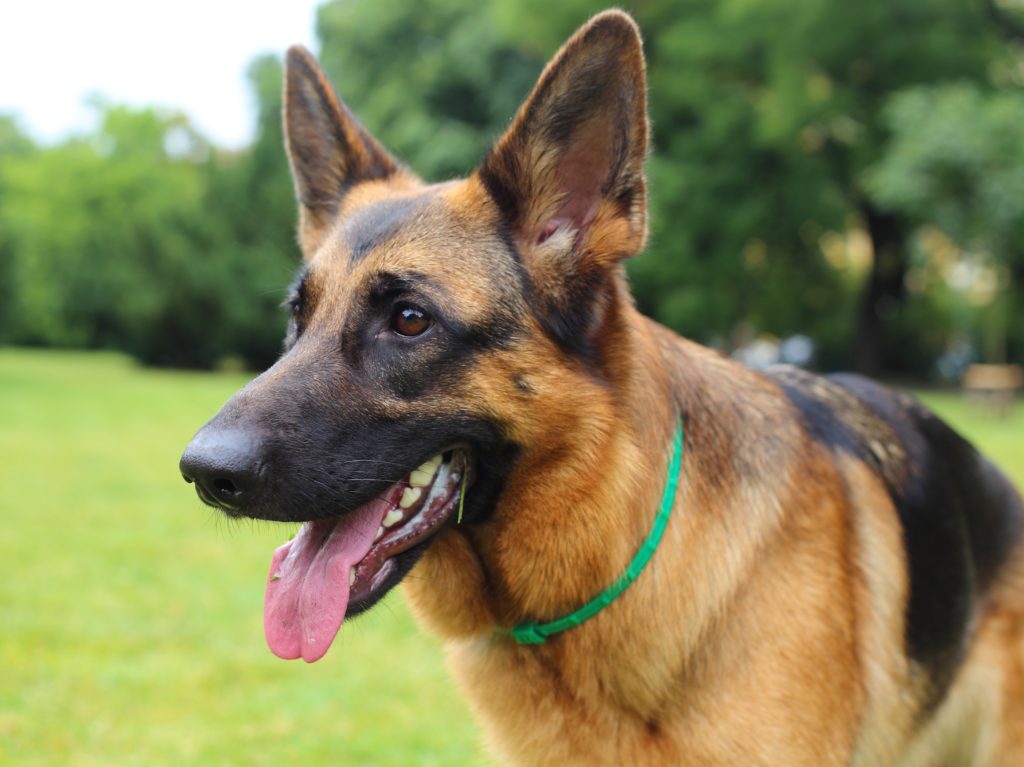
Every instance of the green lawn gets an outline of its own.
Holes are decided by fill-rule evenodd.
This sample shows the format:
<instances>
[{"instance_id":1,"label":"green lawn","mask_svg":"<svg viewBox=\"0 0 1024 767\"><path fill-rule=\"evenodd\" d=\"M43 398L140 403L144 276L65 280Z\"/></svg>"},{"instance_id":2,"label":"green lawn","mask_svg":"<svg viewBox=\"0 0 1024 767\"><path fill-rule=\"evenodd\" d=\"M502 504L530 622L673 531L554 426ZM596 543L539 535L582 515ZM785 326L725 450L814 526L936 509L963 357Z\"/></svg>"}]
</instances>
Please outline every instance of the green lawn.
<instances>
[{"instance_id":1,"label":"green lawn","mask_svg":"<svg viewBox=\"0 0 1024 767\"><path fill-rule=\"evenodd\" d=\"M474 725L445 671L438 644L414 626L399 595L344 629L326 659L312 666L275 659L264 646L261 622L262 587L272 549L288 535L281 526L230 522L201 505L176 472L179 454L196 428L244 381L244 377L146 371L115 355L31 352L0 349L0 556L6 577L0 578L0 765L35 766L274 765L484 765ZM978 443L1024 486L1024 405L1004 420L972 410L953 394L927 394L925 400Z\"/></svg>"}]
</instances>

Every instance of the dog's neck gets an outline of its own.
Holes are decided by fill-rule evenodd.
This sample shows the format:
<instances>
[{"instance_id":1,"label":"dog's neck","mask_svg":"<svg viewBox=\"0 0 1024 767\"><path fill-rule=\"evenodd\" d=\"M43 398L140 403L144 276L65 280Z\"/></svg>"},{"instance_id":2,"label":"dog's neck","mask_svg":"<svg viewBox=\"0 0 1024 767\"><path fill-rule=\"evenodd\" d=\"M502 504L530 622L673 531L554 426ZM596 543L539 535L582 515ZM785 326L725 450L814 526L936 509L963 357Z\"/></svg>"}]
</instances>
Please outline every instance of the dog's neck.
<instances>
[{"instance_id":1,"label":"dog's neck","mask_svg":"<svg viewBox=\"0 0 1024 767\"><path fill-rule=\"evenodd\" d=\"M447 531L428 551L407 588L415 608L429 627L450 638L485 637L525 621L551 620L576 610L610 585L623 572L650 531L664 486L667 458L676 424L673 380L652 327L627 301L615 306L615 324L624 337L616 338L616 348L625 352L605 362L605 374L616 379L577 389L564 411L551 416L560 426L547 435L542 448L525 451L509 475L493 516L487 522Z\"/></svg>"},{"instance_id":2,"label":"dog's neck","mask_svg":"<svg viewBox=\"0 0 1024 767\"><path fill-rule=\"evenodd\" d=\"M629 711L643 719L682 683L699 686L742 651L742 638L757 630L731 622L730 604L750 583L753 559L764 558L765 542L775 536L778 557L790 550L779 519L787 497L799 487L790 474L794 462L784 445L796 443L795 426L770 405L776 394L763 378L669 332L626 306L617 321L625 333L615 343L628 351L621 359L616 385L604 387L606 399L590 391L573 397L578 420L547 452L525 452L511 474L494 516L488 522L451 529L437 538L404 585L414 611L426 627L446 639L456 673L479 704L495 693L476 684L477 675L499 673L508 695L521 688L523 673L552 695L569 694L606 702L611 717ZM619 599L588 621L539 645L522 646L499 631L529 620L548 621L574 611L610 585L623 571L650 530L665 482L667 453L678 412L682 417L687 437L675 507L662 544L648 567ZM774 451L742 437L751 429L780 437ZM729 626L712 644L705 641L712 626ZM756 605L747 607L752 626L763 618ZM694 541L701 541L699 556L686 556ZM672 643L661 641L671 626ZM731 387L716 385L728 375Z\"/></svg>"}]
</instances>

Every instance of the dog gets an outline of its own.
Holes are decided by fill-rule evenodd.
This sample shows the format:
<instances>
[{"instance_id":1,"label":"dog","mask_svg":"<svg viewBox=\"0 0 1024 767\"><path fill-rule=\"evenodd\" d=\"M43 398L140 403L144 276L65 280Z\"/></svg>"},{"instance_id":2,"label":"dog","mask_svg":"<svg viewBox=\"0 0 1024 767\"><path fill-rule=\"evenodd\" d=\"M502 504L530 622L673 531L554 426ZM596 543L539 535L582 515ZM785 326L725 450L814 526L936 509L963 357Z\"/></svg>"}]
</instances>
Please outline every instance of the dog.
<instances>
[{"instance_id":1,"label":"dog","mask_svg":"<svg viewBox=\"0 0 1024 767\"><path fill-rule=\"evenodd\" d=\"M622 262L643 249L647 232L644 164L649 139L641 34L628 14L608 10L585 23L549 63L508 129L468 179L428 186L392 157L338 99L312 55L297 47L287 53L284 98L286 144L298 201L302 269L290 293L288 338L279 361L232 397L190 443L179 466L202 500L233 516L304 523L295 538L274 552L266 586L265 631L274 654L313 662L325 653L344 619L368 609L400 581L421 624L444 639L451 666L499 763L523 765L1024 765L1024 565L1021 496L990 462L912 398L851 374L820 377L786 366L756 373L641 317L630 299Z\"/></svg>"}]
</instances>

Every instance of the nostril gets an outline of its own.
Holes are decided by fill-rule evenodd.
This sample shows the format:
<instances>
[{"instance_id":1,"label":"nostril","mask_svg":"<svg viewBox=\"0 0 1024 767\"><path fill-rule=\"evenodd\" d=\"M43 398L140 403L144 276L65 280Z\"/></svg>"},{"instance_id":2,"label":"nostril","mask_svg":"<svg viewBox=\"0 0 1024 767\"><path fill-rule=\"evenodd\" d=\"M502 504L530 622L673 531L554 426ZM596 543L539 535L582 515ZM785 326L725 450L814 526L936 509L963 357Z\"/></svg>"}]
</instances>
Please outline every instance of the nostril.
<instances>
[{"instance_id":1,"label":"nostril","mask_svg":"<svg viewBox=\"0 0 1024 767\"><path fill-rule=\"evenodd\" d=\"M262 444L252 433L244 431L221 430L207 426L195 436L179 461L179 469L186 482L193 484L201 500L208 505L232 512L241 512L254 504L264 485L263 459Z\"/></svg>"},{"instance_id":2,"label":"nostril","mask_svg":"<svg viewBox=\"0 0 1024 767\"><path fill-rule=\"evenodd\" d=\"M230 479L224 478L217 478L212 482L218 493L224 496L236 496L240 492L234 483Z\"/></svg>"}]
</instances>

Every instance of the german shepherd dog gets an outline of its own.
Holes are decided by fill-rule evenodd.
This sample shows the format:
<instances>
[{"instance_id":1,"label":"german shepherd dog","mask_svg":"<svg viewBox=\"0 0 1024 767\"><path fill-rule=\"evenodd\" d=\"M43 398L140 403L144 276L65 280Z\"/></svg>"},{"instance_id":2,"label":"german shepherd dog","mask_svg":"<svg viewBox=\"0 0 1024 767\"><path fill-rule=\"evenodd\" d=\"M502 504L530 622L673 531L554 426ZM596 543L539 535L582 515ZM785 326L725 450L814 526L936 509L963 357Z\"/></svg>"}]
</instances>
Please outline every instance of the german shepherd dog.
<instances>
[{"instance_id":1,"label":"german shepherd dog","mask_svg":"<svg viewBox=\"0 0 1024 767\"><path fill-rule=\"evenodd\" d=\"M507 131L468 179L428 186L397 162L350 114L306 50L288 51L283 122L299 206L299 239L305 262L288 302L292 317L279 362L236 394L192 439L180 467L205 502L236 516L304 523L295 538L275 552L266 584L265 635L274 654L313 661L325 654L344 618L367 610L401 580L419 621L445 640L450 663L500 763L520 765L1024 765L1024 503L1008 481L970 445L910 397L852 375L820 377L789 367L755 373L640 316L630 299L622 261L643 249L646 235L645 157L648 135L644 57L638 29L628 15L613 10L594 17L553 57ZM579 610L600 595L604 605L581 619Z\"/></svg>"}]
</instances>

